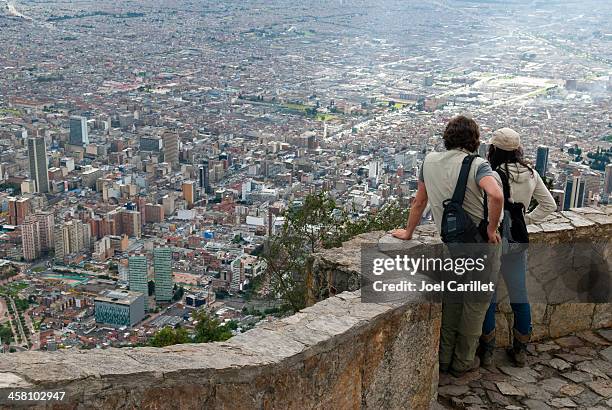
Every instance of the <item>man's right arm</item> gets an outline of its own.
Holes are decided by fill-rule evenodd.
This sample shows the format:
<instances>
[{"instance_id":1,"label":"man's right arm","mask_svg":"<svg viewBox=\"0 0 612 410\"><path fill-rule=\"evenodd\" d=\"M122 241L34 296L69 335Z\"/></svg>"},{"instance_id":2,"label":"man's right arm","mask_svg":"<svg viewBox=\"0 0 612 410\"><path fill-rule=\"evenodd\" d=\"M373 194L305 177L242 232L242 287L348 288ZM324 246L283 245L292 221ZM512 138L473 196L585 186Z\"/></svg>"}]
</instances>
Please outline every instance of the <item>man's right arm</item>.
<instances>
[{"instance_id":1,"label":"man's right arm","mask_svg":"<svg viewBox=\"0 0 612 410\"><path fill-rule=\"evenodd\" d=\"M504 198L502 189L499 185L498 181L492 175L488 175L481 178L478 185L484 190L487 195L488 201L489 219L487 227L488 243L500 243L501 239L497 231L497 229L500 223L503 209L503 202Z\"/></svg>"},{"instance_id":2,"label":"man's right arm","mask_svg":"<svg viewBox=\"0 0 612 410\"><path fill-rule=\"evenodd\" d=\"M405 240L409 240L411 239L416 228L420 223L424 211L427 205L428 197L424 182L419 181L416 195L411 205L406 229L396 229L391 232L394 237Z\"/></svg>"}]
</instances>

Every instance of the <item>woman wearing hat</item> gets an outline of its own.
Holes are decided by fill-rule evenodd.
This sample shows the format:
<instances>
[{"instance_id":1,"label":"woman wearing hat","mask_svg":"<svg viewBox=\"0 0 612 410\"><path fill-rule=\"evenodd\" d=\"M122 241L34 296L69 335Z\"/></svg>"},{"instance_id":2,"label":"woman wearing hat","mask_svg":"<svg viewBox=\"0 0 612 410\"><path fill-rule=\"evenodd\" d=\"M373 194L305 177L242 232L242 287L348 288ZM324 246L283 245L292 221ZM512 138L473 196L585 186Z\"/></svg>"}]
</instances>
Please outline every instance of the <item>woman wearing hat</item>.
<instances>
[{"instance_id":1,"label":"woman wearing hat","mask_svg":"<svg viewBox=\"0 0 612 410\"><path fill-rule=\"evenodd\" d=\"M527 210L533 198L538 204L531 212L527 212L524 216L526 224L530 224L542 222L544 218L556 210L556 203L539 174L532 169L524 160L519 134L510 128L502 128L494 133L490 143L488 159L493 170L505 174L509 183L511 200L516 203L522 203ZM531 313L527 295L526 282L527 250L502 256L501 273L507 286L514 316L513 337L513 346L508 349L508 354L515 364L519 366L524 366L526 361L526 347L531 334ZM495 347L495 325L496 297L495 294L484 319L481 341L481 361L483 365L491 365L493 361L493 351Z\"/></svg>"}]
</instances>

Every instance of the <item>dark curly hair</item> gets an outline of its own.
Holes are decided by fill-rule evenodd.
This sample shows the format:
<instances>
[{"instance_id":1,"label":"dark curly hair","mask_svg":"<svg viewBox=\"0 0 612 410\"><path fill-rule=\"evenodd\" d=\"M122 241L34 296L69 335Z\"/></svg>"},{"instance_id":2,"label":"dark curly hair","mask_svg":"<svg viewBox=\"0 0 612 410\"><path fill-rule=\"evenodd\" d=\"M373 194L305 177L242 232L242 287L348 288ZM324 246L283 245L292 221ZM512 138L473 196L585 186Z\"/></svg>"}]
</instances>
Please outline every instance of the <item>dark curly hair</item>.
<instances>
[{"instance_id":1,"label":"dark curly hair","mask_svg":"<svg viewBox=\"0 0 612 410\"><path fill-rule=\"evenodd\" d=\"M478 124L472 119L465 116L458 116L451 119L447 125L443 135L444 145L447 150L458 148L465 149L470 152L476 152L480 144L480 132Z\"/></svg>"}]
</instances>

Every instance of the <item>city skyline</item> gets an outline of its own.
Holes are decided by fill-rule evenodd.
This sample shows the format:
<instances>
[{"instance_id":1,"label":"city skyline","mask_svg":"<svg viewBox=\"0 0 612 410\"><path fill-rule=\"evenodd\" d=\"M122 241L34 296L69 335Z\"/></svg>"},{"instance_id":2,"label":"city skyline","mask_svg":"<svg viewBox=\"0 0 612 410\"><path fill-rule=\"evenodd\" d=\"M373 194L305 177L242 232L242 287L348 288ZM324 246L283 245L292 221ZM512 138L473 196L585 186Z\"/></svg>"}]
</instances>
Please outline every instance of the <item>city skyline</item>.
<instances>
[{"instance_id":1,"label":"city skyline","mask_svg":"<svg viewBox=\"0 0 612 410\"><path fill-rule=\"evenodd\" d=\"M267 243L282 234L290 212L301 209L309 198L325 192L334 203L333 215L356 225L394 206L407 209L415 195L422 161L429 152L445 150L441 136L450 118L465 113L480 125L481 145L477 153L486 158L493 131L509 126L520 134L525 161L542 176L561 210L609 205L612 192L612 51L608 26L612 5L589 0L583 2L483 1L314 1L306 3L279 1L138 1L131 2L17 1L0 8L0 258L12 266L22 299L32 301L24 312L38 326L36 350L52 350L58 347L101 348L147 344L165 327L184 327L192 337L197 305L225 323L236 322L235 335L252 328L269 312L278 315L287 305L272 282L263 252ZM125 324L126 310L107 301L104 319L96 318L96 298L115 291L143 293L146 314L119 335L102 321L121 316ZM427 213L422 222L433 222Z\"/></svg>"}]
</instances>

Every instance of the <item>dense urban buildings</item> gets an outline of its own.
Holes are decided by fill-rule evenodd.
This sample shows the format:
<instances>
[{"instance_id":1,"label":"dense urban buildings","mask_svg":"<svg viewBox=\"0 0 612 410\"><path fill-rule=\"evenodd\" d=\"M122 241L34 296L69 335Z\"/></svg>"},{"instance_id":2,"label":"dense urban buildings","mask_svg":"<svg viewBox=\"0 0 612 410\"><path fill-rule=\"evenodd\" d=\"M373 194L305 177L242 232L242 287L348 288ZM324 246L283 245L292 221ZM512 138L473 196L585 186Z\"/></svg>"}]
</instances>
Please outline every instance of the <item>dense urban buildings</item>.
<instances>
[{"instance_id":1,"label":"dense urban buildings","mask_svg":"<svg viewBox=\"0 0 612 410\"><path fill-rule=\"evenodd\" d=\"M145 344L165 325L193 329L193 312L203 308L223 322L237 321L239 333L282 305L265 279L266 265L260 255L266 239L282 230L286 210L299 207L310 194L326 191L351 219L373 215L392 202L407 207L416 192L419 168L426 153L444 148L440 137L449 118L460 113L473 116L480 124L483 143L478 154L487 156L489 139L496 129L509 126L521 134L525 159L546 179L560 210L609 203L612 193L612 51L609 24L612 3L590 0L579 2L408 1L326 1L298 2L285 0L223 1L52 1L11 1L11 9L0 7L0 262L15 265L14 293L27 304L24 315L36 337L16 344L34 349L99 348Z\"/></svg>"}]
</instances>

